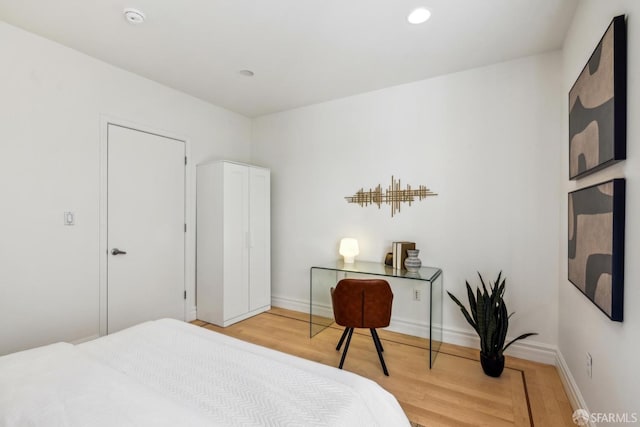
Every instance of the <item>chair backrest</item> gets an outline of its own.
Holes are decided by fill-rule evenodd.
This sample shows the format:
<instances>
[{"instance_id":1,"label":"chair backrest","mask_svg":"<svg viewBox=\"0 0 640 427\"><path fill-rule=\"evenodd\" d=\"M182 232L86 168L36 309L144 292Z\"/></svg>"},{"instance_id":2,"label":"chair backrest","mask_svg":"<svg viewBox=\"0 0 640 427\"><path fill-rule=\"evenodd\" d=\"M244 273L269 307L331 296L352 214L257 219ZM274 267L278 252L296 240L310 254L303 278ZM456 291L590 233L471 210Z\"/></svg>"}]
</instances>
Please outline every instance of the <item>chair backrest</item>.
<instances>
[{"instance_id":1,"label":"chair backrest","mask_svg":"<svg viewBox=\"0 0 640 427\"><path fill-rule=\"evenodd\" d=\"M331 288L332 301L335 321L338 325L357 328L379 328L389 326L392 308L393 294L389 284L386 280L376 279L341 279L335 288Z\"/></svg>"}]
</instances>

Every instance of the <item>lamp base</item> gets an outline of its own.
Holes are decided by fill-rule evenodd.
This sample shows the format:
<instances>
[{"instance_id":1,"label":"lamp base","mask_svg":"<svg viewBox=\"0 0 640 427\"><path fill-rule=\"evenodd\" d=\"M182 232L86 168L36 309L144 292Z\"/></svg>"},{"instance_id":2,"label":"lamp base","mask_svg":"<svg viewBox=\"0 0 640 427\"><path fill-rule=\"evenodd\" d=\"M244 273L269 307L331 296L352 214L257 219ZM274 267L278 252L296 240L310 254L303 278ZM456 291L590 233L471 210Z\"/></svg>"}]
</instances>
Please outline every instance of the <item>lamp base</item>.
<instances>
[{"instance_id":1,"label":"lamp base","mask_svg":"<svg viewBox=\"0 0 640 427\"><path fill-rule=\"evenodd\" d=\"M354 257L352 256L344 256L344 264L353 264L354 262Z\"/></svg>"}]
</instances>

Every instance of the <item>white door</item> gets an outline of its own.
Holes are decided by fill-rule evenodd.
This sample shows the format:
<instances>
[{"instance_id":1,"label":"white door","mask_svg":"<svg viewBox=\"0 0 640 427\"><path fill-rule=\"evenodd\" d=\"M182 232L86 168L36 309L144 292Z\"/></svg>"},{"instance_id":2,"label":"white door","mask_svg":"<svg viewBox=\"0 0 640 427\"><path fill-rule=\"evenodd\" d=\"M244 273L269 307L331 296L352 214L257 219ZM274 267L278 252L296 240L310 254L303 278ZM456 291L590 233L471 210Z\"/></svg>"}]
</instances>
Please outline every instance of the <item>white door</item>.
<instances>
[{"instance_id":1,"label":"white door","mask_svg":"<svg viewBox=\"0 0 640 427\"><path fill-rule=\"evenodd\" d=\"M107 333L111 333L144 321L167 317L184 320L185 195L185 142L115 125L108 124L107 206L107 243L109 253L107 257Z\"/></svg>"}]
</instances>

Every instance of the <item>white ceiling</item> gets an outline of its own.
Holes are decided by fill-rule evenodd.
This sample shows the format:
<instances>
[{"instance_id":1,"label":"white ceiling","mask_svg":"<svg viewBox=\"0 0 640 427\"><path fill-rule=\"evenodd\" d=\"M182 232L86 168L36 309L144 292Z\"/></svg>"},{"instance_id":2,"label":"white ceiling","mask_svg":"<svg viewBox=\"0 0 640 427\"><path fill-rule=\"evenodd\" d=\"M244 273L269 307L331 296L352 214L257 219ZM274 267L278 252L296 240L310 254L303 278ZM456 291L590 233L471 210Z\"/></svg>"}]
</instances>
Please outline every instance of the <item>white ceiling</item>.
<instances>
[{"instance_id":1,"label":"white ceiling","mask_svg":"<svg viewBox=\"0 0 640 427\"><path fill-rule=\"evenodd\" d=\"M125 69L228 109L252 117L543 52L560 48L578 0L0 0L0 19ZM427 23L416 26L406 22L407 13L419 6L426 6L433 14ZM144 24L134 27L123 18L124 7L140 8L148 17ZM245 69L255 71L255 77L241 76L238 71Z\"/></svg>"}]
</instances>

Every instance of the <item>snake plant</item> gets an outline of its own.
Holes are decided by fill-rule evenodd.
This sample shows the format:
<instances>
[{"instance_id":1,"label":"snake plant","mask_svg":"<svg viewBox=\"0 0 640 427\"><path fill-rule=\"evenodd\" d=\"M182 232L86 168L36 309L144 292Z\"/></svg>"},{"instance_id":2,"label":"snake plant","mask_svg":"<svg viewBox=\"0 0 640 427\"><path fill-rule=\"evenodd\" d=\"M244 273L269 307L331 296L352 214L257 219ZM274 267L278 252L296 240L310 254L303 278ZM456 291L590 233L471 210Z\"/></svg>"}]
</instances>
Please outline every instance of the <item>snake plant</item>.
<instances>
[{"instance_id":1,"label":"snake plant","mask_svg":"<svg viewBox=\"0 0 640 427\"><path fill-rule=\"evenodd\" d=\"M475 330L480 338L481 346L481 353L485 356L491 358L501 358L505 350L516 341L529 337L538 333L524 333L505 344L509 323L509 319L513 313L508 314L503 297L505 292L506 278L501 278L502 272L500 272L494 284L490 284L489 290L479 272L482 289L477 286L475 296L467 280L466 285L470 311L451 293L447 292L452 300L457 304L468 322Z\"/></svg>"}]
</instances>

